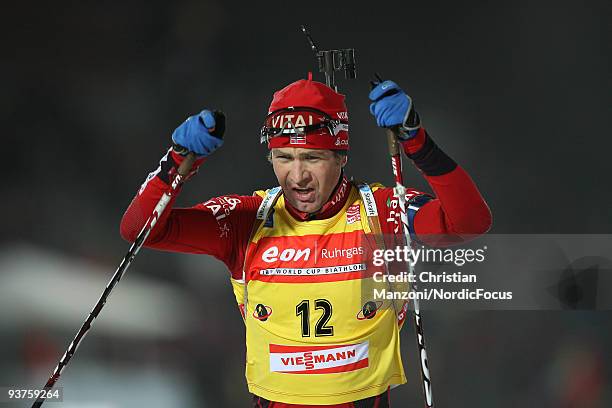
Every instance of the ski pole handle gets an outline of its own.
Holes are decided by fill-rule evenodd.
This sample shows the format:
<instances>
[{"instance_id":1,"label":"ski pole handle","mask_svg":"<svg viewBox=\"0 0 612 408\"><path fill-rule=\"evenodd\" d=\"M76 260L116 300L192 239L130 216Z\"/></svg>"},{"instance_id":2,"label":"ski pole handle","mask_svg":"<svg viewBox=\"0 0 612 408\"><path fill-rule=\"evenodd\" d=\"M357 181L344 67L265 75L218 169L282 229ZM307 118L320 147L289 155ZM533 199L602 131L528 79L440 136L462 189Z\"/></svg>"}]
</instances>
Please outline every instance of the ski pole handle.
<instances>
[{"instance_id":1,"label":"ski pole handle","mask_svg":"<svg viewBox=\"0 0 612 408\"><path fill-rule=\"evenodd\" d=\"M196 157L195 153L190 151L180 164L177 170L177 171L180 175L184 177L188 175L195 162L196 158Z\"/></svg>"},{"instance_id":2,"label":"ski pole handle","mask_svg":"<svg viewBox=\"0 0 612 408\"><path fill-rule=\"evenodd\" d=\"M398 140L399 127L397 126L386 129L387 138L388 144L388 148L392 163L392 167L396 185L403 185L402 164L401 156L400 151L400 144Z\"/></svg>"},{"instance_id":3,"label":"ski pole handle","mask_svg":"<svg viewBox=\"0 0 612 408\"><path fill-rule=\"evenodd\" d=\"M387 128L386 131L388 142L388 147L390 156L396 156L400 154L399 145L397 134L398 132L397 127L392 127L394 128Z\"/></svg>"}]
</instances>

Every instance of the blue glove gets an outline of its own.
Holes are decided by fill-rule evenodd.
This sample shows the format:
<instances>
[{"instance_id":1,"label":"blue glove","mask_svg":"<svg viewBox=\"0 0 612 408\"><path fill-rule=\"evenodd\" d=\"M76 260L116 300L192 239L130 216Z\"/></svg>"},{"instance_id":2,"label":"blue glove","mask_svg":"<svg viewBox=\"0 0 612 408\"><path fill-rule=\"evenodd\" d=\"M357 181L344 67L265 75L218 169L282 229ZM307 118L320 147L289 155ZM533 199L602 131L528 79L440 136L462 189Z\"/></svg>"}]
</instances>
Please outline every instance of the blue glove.
<instances>
[{"instance_id":1,"label":"blue glove","mask_svg":"<svg viewBox=\"0 0 612 408\"><path fill-rule=\"evenodd\" d=\"M219 111L204 110L197 115L191 116L177 128L172 135L175 151L181 154L185 155L190 151L194 152L198 157L205 157L211 154L223 144L222 138L225 128L225 117L223 113Z\"/></svg>"},{"instance_id":2,"label":"blue glove","mask_svg":"<svg viewBox=\"0 0 612 408\"><path fill-rule=\"evenodd\" d=\"M413 138L417 134L420 127L420 119L413 106L412 100L395 82L387 80L383 82L373 84L374 86L369 95L369 99L373 101L370 105L370 112L375 116L378 126L388 128L399 126L399 139L406 140Z\"/></svg>"}]
</instances>

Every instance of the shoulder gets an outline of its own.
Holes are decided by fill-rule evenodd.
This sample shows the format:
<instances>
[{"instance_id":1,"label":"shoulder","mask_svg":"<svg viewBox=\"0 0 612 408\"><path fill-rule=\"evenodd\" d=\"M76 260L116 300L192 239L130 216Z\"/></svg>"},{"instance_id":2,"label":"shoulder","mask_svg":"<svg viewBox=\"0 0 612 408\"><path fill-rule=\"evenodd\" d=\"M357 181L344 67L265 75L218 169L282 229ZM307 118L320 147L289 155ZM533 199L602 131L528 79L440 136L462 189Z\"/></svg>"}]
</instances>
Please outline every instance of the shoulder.
<instances>
[{"instance_id":1,"label":"shoulder","mask_svg":"<svg viewBox=\"0 0 612 408\"><path fill-rule=\"evenodd\" d=\"M262 200L263 199L269 194L271 195L275 195L280 192L281 189L279 185L275 187L269 188L267 189L257 190L253 192L253 197L257 197Z\"/></svg>"},{"instance_id":2,"label":"shoulder","mask_svg":"<svg viewBox=\"0 0 612 408\"><path fill-rule=\"evenodd\" d=\"M394 232L396 232L400 221L400 216L401 212L399 206L399 200L395 193L394 188L385 186L379 183L370 183L369 185L374 197L379 214L382 220L392 223ZM433 199L431 195L413 188L406 188L406 193L405 195L407 206L406 210L408 214L409 221L411 222L419 209Z\"/></svg>"},{"instance_id":3,"label":"shoulder","mask_svg":"<svg viewBox=\"0 0 612 408\"><path fill-rule=\"evenodd\" d=\"M251 211L255 212L261 203L262 201L262 197L255 194L249 196L247 195L229 194L211 198L206 201L199 204L198 206L202 209L208 209L216 215L221 209L223 213L229 214L232 211Z\"/></svg>"},{"instance_id":4,"label":"shoulder","mask_svg":"<svg viewBox=\"0 0 612 408\"><path fill-rule=\"evenodd\" d=\"M379 183L370 183L369 185L373 193L377 203L384 203L387 207L391 207L391 202L397 201L397 197L395 194L394 188L385 186ZM406 187L406 202L409 203L425 201L430 201L433 197L431 194L423 192L414 188Z\"/></svg>"}]
</instances>

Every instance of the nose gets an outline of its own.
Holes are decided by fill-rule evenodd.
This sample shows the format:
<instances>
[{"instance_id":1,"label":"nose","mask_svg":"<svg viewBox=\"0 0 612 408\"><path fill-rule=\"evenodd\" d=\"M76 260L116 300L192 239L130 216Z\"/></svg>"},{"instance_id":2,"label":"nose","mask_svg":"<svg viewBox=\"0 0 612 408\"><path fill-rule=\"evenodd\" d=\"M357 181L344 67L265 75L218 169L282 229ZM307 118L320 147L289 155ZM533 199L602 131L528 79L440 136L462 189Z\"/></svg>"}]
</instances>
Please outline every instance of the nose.
<instances>
[{"instance_id":1,"label":"nose","mask_svg":"<svg viewBox=\"0 0 612 408\"><path fill-rule=\"evenodd\" d=\"M305 165L302 160L294 160L291 165L289 173L289 178L291 182L301 187L305 186L312 180L312 176Z\"/></svg>"}]
</instances>

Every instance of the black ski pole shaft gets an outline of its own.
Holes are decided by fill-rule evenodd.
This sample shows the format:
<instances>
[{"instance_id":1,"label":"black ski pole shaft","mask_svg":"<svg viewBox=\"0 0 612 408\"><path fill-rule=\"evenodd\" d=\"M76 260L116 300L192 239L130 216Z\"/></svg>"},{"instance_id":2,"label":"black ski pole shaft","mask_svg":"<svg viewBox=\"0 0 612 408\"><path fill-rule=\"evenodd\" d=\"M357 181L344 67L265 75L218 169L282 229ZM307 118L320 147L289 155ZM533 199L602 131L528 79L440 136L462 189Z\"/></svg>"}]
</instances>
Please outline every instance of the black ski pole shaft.
<instances>
[{"instance_id":1,"label":"black ski pole shaft","mask_svg":"<svg viewBox=\"0 0 612 408\"><path fill-rule=\"evenodd\" d=\"M184 159L179 167L175 176L171 184L171 190L163 194L159 201L132 245L123 259L94 307L70 344L50 377L44 387L45 391L51 390L58 380L62 372L76 351L80 343L90 329L94 321L101 311L115 286L120 280L141 248L174 194L190 170L194 163L196 158L194 153L190 152ZM41 407L45 400L43 392L40 397L33 403L32 408L37 408Z\"/></svg>"}]
</instances>

